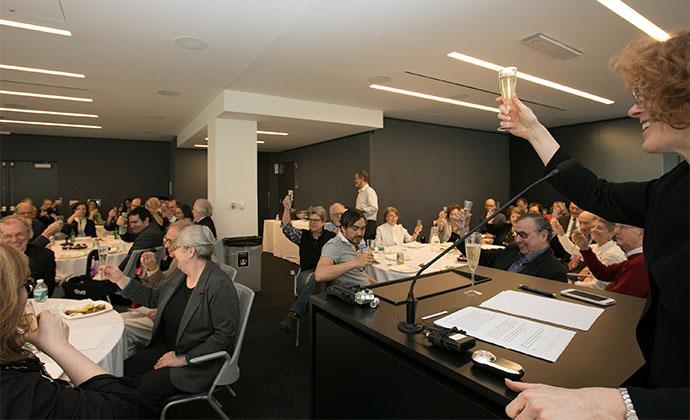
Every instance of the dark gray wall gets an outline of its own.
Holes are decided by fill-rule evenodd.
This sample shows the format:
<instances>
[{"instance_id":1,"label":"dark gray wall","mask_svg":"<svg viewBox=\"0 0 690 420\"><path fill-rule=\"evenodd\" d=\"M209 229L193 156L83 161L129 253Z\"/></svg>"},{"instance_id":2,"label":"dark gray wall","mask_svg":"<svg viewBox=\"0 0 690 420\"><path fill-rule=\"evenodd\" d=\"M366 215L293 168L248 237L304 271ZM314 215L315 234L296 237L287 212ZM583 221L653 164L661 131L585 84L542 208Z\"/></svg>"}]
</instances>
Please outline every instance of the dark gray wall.
<instances>
[{"instance_id":1,"label":"dark gray wall","mask_svg":"<svg viewBox=\"0 0 690 420\"><path fill-rule=\"evenodd\" d=\"M509 150L507 136L498 134L385 118L383 129L281 153L279 157L281 162L295 161L296 165L296 206L301 209L315 203L326 206L337 200L348 206L354 206L357 193L353 183L353 174L360 169L370 170L371 184L379 196L379 223L383 223L383 209L388 206L397 206L401 213L399 221L411 231L417 218L422 219L427 231L443 206L455 201L472 200L480 208L487 193L502 200L508 197Z\"/></svg>"},{"instance_id":2,"label":"dark gray wall","mask_svg":"<svg viewBox=\"0 0 690 420\"><path fill-rule=\"evenodd\" d=\"M477 222L485 197L491 195L502 201L508 197L509 155L508 139L506 135L406 121L386 119L384 128L373 132L370 147L372 184L379 196L379 223L383 223L383 210L388 206L397 207L401 214L399 222L411 231L417 219L421 219L427 233L432 221L444 206L454 202L462 204L464 200L474 201L473 221Z\"/></svg>"},{"instance_id":3,"label":"dark gray wall","mask_svg":"<svg viewBox=\"0 0 690 420\"><path fill-rule=\"evenodd\" d=\"M65 204L70 200L83 200L87 198L99 198L103 200L103 216L108 208L118 205L124 197L158 195L168 195L169 177L169 142L136 141L12 134L1 136L0 145L2 159L9 161L50 161L58 163L58 181L59 195L64 196ZM67 205L62 212L67 213Z\"/></svg>"},{"instance_id":4,"label":"dark gray wall","mask_svg":"<svg viewBox=\"0 0 690 420\"><path fill-rule=\"evenodd\" d=\"M361 169L370 170L369 139L370 133L356 135L285 152L279 154L280 163L294 161L297 166L295 170L295 206L300 209L304 209L311 205L322 205L327 208L331 203L338 201L349 207L354 206L357 193L353 181L355 172ZM280 191L278 201L284 197L287 191ZM375 186L375 180L371 184Z\"/></svg>"},{"instance_id":5,"label":"dark gray wall","mask_svg":"<svg viewBox=\"0 0 690 420\"><path fill-rule=\"evenodd\" d=\"M207 198L207 179L208 175L207 164L207 154L206 150L194 149L176 149L174 156L173 185L173 192L172 196L191 206L197 198Z\"/></svg>"},{"instance_id":6,"label":"dark gray wall","mask_svg":"<svg viewBox=\"0 0 690 420\"><path fill-rule=\"evenodd\" d=\"M626 118L621 119L576 125L552 129L551 132L564 149L599 176L608 180L617 182L650 180L659 176L663 173L664 156L647 154L641 150L642 139L639 121ZM510 147L510 178L511 194L515 194L538 178L543 175L543 165L529 143L523 139L511 138ZM537 201L549 206L555 200L567 199L548 185L544 184L536 188L526 195L529 201Z\"/></svg>"}]
</instances>

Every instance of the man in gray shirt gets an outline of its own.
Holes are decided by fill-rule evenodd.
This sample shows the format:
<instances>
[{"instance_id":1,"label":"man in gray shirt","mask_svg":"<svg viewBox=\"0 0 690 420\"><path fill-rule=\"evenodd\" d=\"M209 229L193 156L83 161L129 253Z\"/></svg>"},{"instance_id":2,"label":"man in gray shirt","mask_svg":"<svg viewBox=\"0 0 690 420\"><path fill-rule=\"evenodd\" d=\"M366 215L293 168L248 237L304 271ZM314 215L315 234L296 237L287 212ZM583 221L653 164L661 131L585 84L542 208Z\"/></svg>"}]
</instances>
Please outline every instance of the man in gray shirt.
<instances>
[{"instance_id":1,"label":"man in gray shirt","mask_svg":"<svg viewBox=\"0 0 690 420\"><path fill-rule=\"evenodd\" d=\"M327 282L332 281L336 284L366 286L376 281L365 273L364 268L371 263L373 258L370 252L358 253L359 245L363 238L366 226L366 220L361 211L354 209L348 209L342 216L340 222L340 231L335 238L331 239L323 246L320 258L315 271L315 281L320 282Z\"/></svg>"}]
</instances>

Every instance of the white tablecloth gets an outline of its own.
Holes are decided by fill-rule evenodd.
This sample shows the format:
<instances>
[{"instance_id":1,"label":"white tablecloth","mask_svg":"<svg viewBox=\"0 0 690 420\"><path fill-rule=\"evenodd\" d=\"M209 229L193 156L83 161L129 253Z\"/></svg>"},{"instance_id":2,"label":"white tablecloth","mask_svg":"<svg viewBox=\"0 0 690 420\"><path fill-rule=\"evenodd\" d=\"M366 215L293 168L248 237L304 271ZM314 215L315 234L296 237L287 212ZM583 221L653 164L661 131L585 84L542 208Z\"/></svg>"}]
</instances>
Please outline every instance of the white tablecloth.
<instances>
[{"instance_id":1,"label":"white tablecloth","mask_svg":"<svg viewBox=\"0 0 690 420\"><path fill-rule=\"evenodd\" d=\"M101 314L81 319L65 319L71 330L77 333L87 334L91 331L103 335L102 340L96 344L86 345L73 342L71 333L70 340L74 346L91 360L98 364L105 370L115 376L123 376L125 346L123 333L124 325L122 318L118 312L113 310ZM64 308L78 307L82 305L82 301L65 299L51 298L44 302L39 303L33 302L36 313L46 309L56 313ZM38 353L39 358L46 364L46 370L55 378L60 377L63 373L62 369L49 357L42 353Z\"/></svg>"},{"instance_id":2,"label":"white tablecloth","mask_svg":"<svg viewBox=\"0 0 690 420\"><path fill-rule=\"evenodd\" d=\"M429 261L437 255L442 249L439 245L434 246L430 244L409 243L402 246L386 247L384 252L374 252L374 258L380 263L367 266L366 270L368 274L376 279L378 283L413 277L421 267L420 265ZM467 263L458 261L459 252L455 250L450 252L426 270L424 274L428 274L445 270L451 268L461 267L467 265ZM398 265L395 259L397 252L403 252L405 257L405 262L404 266ZM406 269L409 268L409 273L397 271Z\"/></svg>"},{"instance_id":3,"label":"white tablecloth","mask_svg":"<svg viewBox=\"0 0 690 420\"><path fill-rule=\"evenodd\" d=\"M76 243L83 243L87 245L87 248L82 250L63 250L60 245L62 242L54 244L49 248L55 253L56 265L56 283L60 284L63 281L75 276L85 275L87 257L88 253L94 249L95 238L76 238ZM133 243L128 243L121 240L116 240L112 238L101 238L100 242L110 247L111 251L106 260L107 263L117 266L125 259Z\"/></svg>"},{"instance_id":4,"label":"white tablecloth","mask_svg":"<svg viewBox=\"0 0 690 420\"><path fill-rule=\"evenodd\" d=\"M281 222L273 219L268 219L264 221L262 247L264 252L270 252L276 257L282 258L290 261L299 265L299 250L298 246L289 240L283 233L281 227ZM299 230L309 228L308 221L304 220L295 220L291 222L295 228Z\"/></svg>"}]
</instances>

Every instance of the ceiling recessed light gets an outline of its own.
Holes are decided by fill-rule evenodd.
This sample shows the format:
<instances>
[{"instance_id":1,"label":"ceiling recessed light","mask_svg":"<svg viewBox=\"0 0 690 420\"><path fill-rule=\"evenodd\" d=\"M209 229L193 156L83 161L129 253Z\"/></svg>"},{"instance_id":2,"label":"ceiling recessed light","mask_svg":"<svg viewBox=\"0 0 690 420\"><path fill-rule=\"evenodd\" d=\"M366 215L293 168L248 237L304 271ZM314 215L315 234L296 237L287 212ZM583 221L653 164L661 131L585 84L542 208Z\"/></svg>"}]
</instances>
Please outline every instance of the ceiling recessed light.
<instances>
[{"instance_id":1,"label":"ceiling recessed light","mask_svg":"<svg viewBox=\"0 0 690 420\"><path fill-rule=\"evenodd\" d=\"M204 41L198 38L189 36L180 36L174 39L174 43L179 47L184 49L195 50L199 50L207 48L209 46Z\"/></svg>"},{"instance_id":2,"label":"ceiling recessed light","mask_svg":"<svg viewBox=\"0 0 690 420\"><path fill-rule=\"evenodd\" d=\"M204 137L206 138L203 140L208 141L208 137Z\"/></svg>"},{"instance_id":3,"label":"ceiling recessed light","mask_svg":"<svg viewBox=\"0 0 690 420\"><path fill-rule=\"evenodd\" d=\"M259 144L263 144L266 142L262 140L257 140L257 143Z\"/></svg>"},{"instance_id":4,"label":"ceiling recessed light","mask_svg":"<svg viewBox=\"0 0 690 420\"><path fill-rule=\"evenodd\" d=\"M481 105L437 96L418 92L373 84L368 87L375 89L386 91L393 93L401 94L420 98L430 100L447 103L455 105L477 109L496 113L500 112L498 108L485 106Z\"/></svg>"},{"instance_id":5,"label":"ceiling recessed light","mask_svg":"<svg viewBox=\"0 0 690 420\"><path fill-rule=\"evenodd\" d=\"M93 99L87 98L74 97L55 95L40 94L27 92L0 90L0 95L7 95L22 96L49 99L63 100L83 102L93 102Z\"/></svg>"},{"instance_id":6,"label":"ceiling recessed light","mask_svg":"<svg viewBox=\"0 0 690 420\"><path fill-rule=\"evenodd\" d=\"M180 94L179 92L171 90L160 90L157 92L159 95L168 96L176 96Z\"/></svg>"},{"instance_id":7,"label":"ceiling recessed light","mask_svg":"<svg viewBox=\"0 0 690 420\"><path fill-rule=\"evenodd\" d=\"M10 20L0 19L0 25L30 30L48 33L66 36L72 36L72 33L70 31L64 30L43 26L24 23Z\"/></svg>"},{"instance_id":8,"label":"ceiling recessed light","mask_svg":"<svg viewBox=\"0 0 690 420\"><path fill-rule=\"evenodd\" d=\"M210 146L203 144L195 144L194 147L201 148L207 148Z\"/></svg>"},{"instance_id":9,"label":"ceiling recessed light","mask_svg":"<svg viewBox=\"0 0 690 420\"><path fill-rule=\"evenodd\" d=\"M70 124L62 123L54 123L46 122L30 121L12 120L0 119L0 124L20 124L29 125L50 126L63 127L78 128L101 129L101 126L91 125Z\"/></svg>"},{"instance_id":10,"label":"ceiling recessed light","mask_svg":"<svg viewBox=\"0 0 690 420\"><path fill-rule=\"evenodd\" d=\"M44 74L62 76L76 78L85 78L84 74L75 73L45 69L26 67L10 65L0 64L0 69L28 72Z\"/></svg>"},{"instance_id":11,"label":"ceiling recessed light","mask_svg":"<svg viewBox=\"0 0 690 420\"><path fill-rule=\"evenodd\" d=\"M630 23L657 40L662 42L667 40L671 37L669 34L650 21L638 12L620 0L596 0L601 4L609 9Z\"/></svg>"},{"instance_id":12,"label":"ceiling recessed light","mask_svg":"<svg viewBox=\"0 0 690 420\"><path fill-rule=\"evenodd\" d=\"M69 116L78 117L95 118L99 118L99 115L95 114L72 113L68 112L47 111L39 110L22 109L7 107L0 107L0 111L13 112L23 113L40 114L50 115Z\"/></svg>"},{"instance_id":13,"label":"ceiling recessed light","mask_svg":"<svg viewBox=\"0 0 690 420\"><path fill-rule=\"evenodd\" d=\"M286 136L289 134L285 132L263 131L261 131L257 130L256 133L258 134L273 135L282 136Z\"/></svg>"},{"instance_id":14,"label":"ceiling recessed light","mask_svg":"<svg viewBox=\"0 0 690 420\"><path fill-rule=\"evenodd\" d=\"M376 76L369 79L370 84L383 84L387 83L391 81L391 78L387 76L382 76Z\"/></svg>"},{"instance_id":15,"label":"ceiling recessed light","mask_svg":"<svg viewBox=\"0 0 690 420\"><path fill-rule=\"evenodd\" d=\"M609 105L615 103L612 100L598 96L576 89L522 72L518 71L517 76L518 78L545 86L591 100ZM455 59L495 71L502 70L503 66L492 63L457 52L450 52L447 56Z\"/></svg>"}]
</instances>

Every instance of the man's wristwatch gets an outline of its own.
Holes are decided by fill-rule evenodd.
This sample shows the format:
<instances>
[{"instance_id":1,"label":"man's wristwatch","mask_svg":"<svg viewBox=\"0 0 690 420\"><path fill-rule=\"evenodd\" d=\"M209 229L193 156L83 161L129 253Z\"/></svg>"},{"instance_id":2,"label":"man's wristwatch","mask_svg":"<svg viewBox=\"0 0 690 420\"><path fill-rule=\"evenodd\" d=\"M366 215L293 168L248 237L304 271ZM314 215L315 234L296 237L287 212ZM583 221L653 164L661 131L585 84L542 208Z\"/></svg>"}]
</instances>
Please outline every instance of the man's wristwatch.
<instances>
[{"instance_id":1,"label":"man's wristwatch","mask_svg":"<svg viewBox=\"0 0 690 420\"><path fill-rule=\"evenodd\" d=\"M632 401L628 392L627 388L618 388L619 391L623 400L626 411L625 414L625 420L639 420L633 405Z\"/></svg>"}]
</instances>

